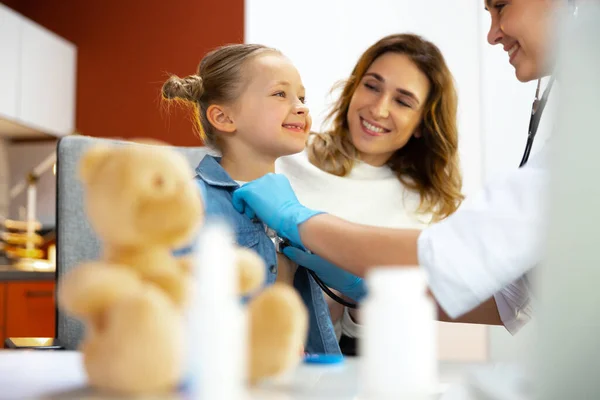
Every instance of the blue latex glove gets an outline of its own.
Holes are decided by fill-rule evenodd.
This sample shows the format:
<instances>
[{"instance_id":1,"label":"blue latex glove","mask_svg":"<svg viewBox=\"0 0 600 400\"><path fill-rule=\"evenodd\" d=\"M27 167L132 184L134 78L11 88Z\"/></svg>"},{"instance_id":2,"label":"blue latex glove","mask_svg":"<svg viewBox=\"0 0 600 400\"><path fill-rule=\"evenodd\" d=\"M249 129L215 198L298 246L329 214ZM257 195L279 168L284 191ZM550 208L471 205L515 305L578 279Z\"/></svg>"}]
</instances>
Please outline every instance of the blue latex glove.
<instances>
[{"instance_id":1,"label":"blue latex glove","mask_svg":"<svg viewBox=\"0 0 600 400\"><path fill-rule=\"evenodd\" d=\"M314 271L319 278L329 287L339 291L343 294L358 302L366 295L367 291L364 280L348 272L325 260L317 255L309 253L295 247L289 246L283 249L283 254L299 265Z\"/></svg>"},{"instance_id":2,"label":"blue latex glove","mask_svg":"<svg viewBox=\"0 0 600 400\"><path fill-rule=\"evenodd\" d=\"M232 202L237 211L244 213L251 218L257 217L272 229L276 231L279 236L288 240L295 244L303 247L298 230L300 224L322 212L309 209L300 204L287 178L283 175L270 173L256 180L250 182L237 189L233 194Z\"/></svg>"}]
</instances>

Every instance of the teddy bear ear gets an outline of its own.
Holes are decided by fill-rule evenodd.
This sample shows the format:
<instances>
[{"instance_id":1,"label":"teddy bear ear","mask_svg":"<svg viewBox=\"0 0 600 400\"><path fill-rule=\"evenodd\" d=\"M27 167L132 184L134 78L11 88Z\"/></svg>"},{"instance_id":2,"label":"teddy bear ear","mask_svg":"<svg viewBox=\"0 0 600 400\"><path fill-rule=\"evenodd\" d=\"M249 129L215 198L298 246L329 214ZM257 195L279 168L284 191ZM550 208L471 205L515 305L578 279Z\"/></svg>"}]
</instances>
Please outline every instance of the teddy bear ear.
<instances>
[{"instance_id":1,"label":"teddy bear ear","mask_svg":"<svg viewBox=\"0 0 600 400\"><path fill-rule=\"evenodd\" d=\"M87 151L81 158L79 164L79 179L85 183L89 183L91 179L97 170L100 165L107 159L110 153L109 148L104 146L96 146Z\"/></svg>"}]
</instances>

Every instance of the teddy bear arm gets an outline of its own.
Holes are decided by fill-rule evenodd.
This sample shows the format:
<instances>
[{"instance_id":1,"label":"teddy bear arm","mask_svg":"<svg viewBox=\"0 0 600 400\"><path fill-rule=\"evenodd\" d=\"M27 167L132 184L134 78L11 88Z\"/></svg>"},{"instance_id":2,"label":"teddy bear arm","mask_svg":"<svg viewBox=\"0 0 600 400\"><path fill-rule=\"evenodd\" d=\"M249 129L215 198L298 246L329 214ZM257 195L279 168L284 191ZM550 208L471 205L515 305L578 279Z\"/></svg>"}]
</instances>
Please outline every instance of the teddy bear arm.
<instances>
[{"instance_id":1,"label":"teddy bear arm","mask_svg":"<svg viewBox=\"0 0 600 400\"><path fill-rule=\"evenodd\" d=\"M77 267L60 280L58 286L58 298L59 306L72 315L79 317L91 317L97 314L118 300L141 287L141 281L134 273L125 267L101 262L90 262Z\"/></svg>"}]
</instances>

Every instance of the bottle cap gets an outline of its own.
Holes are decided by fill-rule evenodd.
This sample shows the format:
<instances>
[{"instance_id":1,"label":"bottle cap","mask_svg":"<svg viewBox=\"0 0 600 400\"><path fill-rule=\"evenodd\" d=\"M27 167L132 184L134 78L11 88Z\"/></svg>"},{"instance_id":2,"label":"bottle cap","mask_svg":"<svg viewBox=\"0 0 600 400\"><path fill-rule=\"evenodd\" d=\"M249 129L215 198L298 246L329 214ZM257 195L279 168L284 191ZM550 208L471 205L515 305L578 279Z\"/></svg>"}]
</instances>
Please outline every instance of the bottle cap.
<instances>
[{"instance_id":1,"label":"bottle cap","mask_svg":"<svg viewBox=\"0 0 600 400\"><path fill-rule=\"evenodd\" d=\"M344 356L340 354L307 354L304 359L304 363L309 364L341 364L344 360Z\"/></svg>"}]
</instances>

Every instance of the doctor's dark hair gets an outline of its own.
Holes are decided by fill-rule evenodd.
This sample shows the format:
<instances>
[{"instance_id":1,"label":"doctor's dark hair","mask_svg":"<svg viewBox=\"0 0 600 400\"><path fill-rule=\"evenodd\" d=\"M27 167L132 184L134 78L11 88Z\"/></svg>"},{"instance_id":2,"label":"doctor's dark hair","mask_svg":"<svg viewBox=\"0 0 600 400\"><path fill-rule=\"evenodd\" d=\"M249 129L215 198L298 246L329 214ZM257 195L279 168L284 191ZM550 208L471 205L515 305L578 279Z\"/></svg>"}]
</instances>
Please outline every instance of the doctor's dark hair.
<instances>
[{"instance_id":1,"label":"doctor's dark hair","mask_svg":"<svg viewBox=\"0 0 600 400\"><path fill-rule=\"evenodd\" d=\"M313 164L325 171L338 176L347 176L352 169L358 153L351 140L347 116L351 100L364 75L374 61L384 54L390 53L405 54L426 75L430 83L430 92L423 106L422 120L418 128L421 137L411 137L407 143L392 155L387 164L406 188L419 193L421 201L418 212L431 213L433 221L438 221L450 215L457 209L464 197L461 192L462 180L459 166L457 116L457 96L453 78L440 51L435 45L419 36L411 34L395 34L383 38L374 44L363 53L354 68L348 80L342 83L342 92L327 118L333 126L330 131L320 134L313 134L308 147L309 158Z\"/></svg>"},{"instance_id":2,"label":"doctor's dark hair","mask_svg":"<svg viewBox=\"0 0 600 400\"><path fill-rule=\"evenodd\" d=\"M195 74L182 78L172 74L162 87L162 96L164 100L177 101L187 106L191 106L194 112L194 121L200 137L204 143L219 150L219 142L214 128L207 118L207 110L211 104L232 104L243 91L249 81L249 77L245 76L246 65L250 60L259 55L271 52L281 54L278 50L258 44L233 44L220 47L206 54L202 59Z\"/></svg>"}]
</instances>

